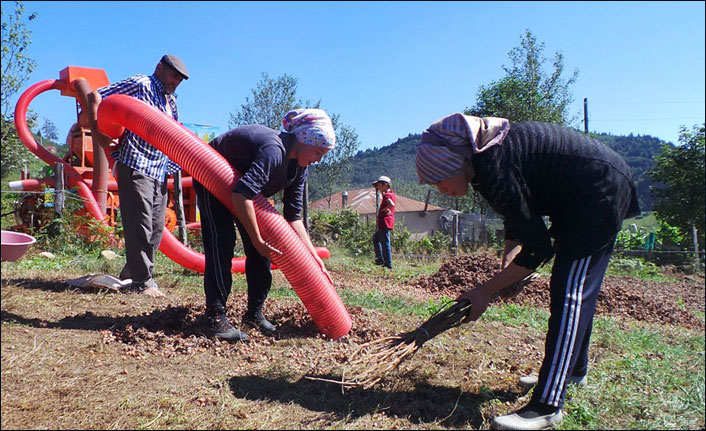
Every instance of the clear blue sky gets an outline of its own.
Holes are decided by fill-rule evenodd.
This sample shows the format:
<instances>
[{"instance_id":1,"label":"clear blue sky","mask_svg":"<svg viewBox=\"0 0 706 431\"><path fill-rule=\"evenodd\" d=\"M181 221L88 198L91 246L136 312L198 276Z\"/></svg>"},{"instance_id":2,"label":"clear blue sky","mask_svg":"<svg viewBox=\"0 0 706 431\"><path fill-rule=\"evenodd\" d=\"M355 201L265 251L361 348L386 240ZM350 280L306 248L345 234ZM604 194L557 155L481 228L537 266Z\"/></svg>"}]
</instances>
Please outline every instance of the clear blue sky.
<instances>
[{"instance_id":1,"label":"clear blue sky","mask_svg":"<svg viewBox=\"0 0 706 431\"><path fill-rule=\"evenodd\" d=\"M545 47L548 71L555 52L564 54L565 77L578 68L578 82L570 87L575 99L570 111L583 119L583 98L588 98L590 132L649 135L677 144L679 127L704 123L705 47L705 2L110 2L75 2L27 1L26 12L38 12L38 18L29 24L33 41L28 53L38 64L25 88L39 81L58 78L60 70L70 65L105 69L111 83L137 73L151 74L160 57L167 52L181 57L192 76L177 89L181 122L213 124L225 133L230 113L236 112L265 73L274 78L286 73L298 79L298 97L304 100L321 100L321 106L357 131L363 149L386 146L411 133L420 133L436 119L474 105L478 88L505 76L502 66L511 64L508 54L528 28ZM75 118L75 102L53 90L36 98L29 108L56 123L62 142ZM2 8L10 8L13 3L2 1Z\"/></svg>"}]
</instances>

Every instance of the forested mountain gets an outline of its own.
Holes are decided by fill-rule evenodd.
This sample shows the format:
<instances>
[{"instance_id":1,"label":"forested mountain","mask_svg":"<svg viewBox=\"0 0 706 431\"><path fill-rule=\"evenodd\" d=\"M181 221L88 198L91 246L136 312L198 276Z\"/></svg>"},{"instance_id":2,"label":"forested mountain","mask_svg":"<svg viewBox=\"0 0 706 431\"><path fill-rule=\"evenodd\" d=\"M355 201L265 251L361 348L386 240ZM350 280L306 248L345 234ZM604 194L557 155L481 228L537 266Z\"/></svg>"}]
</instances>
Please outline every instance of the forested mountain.
<instances>
[{"instance_id":1,"label":"forested mountain","mask_svg":"<svg viewBox=\"0 0 706 431\"><path fill-rule=\"evenodd\" d=\"M393 179L393 182L418 184L418 180L414 164L416 151L420 142L421 134L410 134L406 137L399 139L391 145L376 149L371 149L360 152L353 158L353 171L351 180L352 188L368 186L380 175L386 175Z\"/></svg>"},{"instance_id":2,"label":"forested mountain","mask_svg":"<svg viewBox=\"0 0 706 431\"><path fill-rule=\"evenodd\" d=\"M601 141L623 156L631 168L637 189L642 211L648 211L652 209L653 199L650 193L650 186L653 184L647 173L654 165L654 157L660 153L660 148L665 142L657 138L648 135L640 136L635 136L631 134L627 136L617 136L606 134L593 135Z\"/></svg>"},{"instance_id":3,"label":"forested mountain","mask_svg":"<svg viewBox=\"0 0 706 431\"><path fill-rule=\"evenodd\" d=\"M388 146L362 151L355 155L352 160L353 166L350 182L348 189L371 187L371 183L381 175L386 175L392 178L394 188L398 194L424 201L430 186L418 186L417 176L414 163L415 154L421 138L421 134L410 134ZM653 168L654 158L660 151L660 146L666 143L659 139L646 135L642 136L638 135L619 136L601 133L592 135L613 149L624 157L632 169L642 210L646 211L651 210L653 202L649 192L651 182L646 172ZM445 207L449 207L448 202L441 202L437 192L433 189L431 203ZM316 190L310 189L310 203L323 197ZM315 168L311 172L312 176L316 175Z\"/></svg>"}]
</instances>

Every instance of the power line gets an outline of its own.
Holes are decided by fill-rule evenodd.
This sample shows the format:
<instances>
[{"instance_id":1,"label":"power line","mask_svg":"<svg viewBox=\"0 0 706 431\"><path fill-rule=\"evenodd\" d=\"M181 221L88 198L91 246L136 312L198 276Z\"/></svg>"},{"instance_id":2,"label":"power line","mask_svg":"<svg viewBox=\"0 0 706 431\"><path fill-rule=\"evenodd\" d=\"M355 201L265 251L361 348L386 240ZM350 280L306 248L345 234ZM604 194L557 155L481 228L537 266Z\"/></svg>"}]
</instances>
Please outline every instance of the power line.
<instances>
[{"instance_id":1,"label":"power line","mask_svg":"<svg viewBox=\"0 0 706 431\"><path fill-rule=\"evenodd\" d=\"M591 118L591 122L615 122L638 121L653 121L676 120L688 120L697 119L702 120L705 118L702 116L696 116L692 117L671 117L649 118L635 118L629 119L631 118L621 119L612 119L608 120Z\"/></svg>"},{"instance_id":2,"label":"power line","mask_svg":"<svg viewBox=\"0 0 706 431\"><path fill-rule=\"evenodd\" d=\"M674 104L706 104L706 102L702 100L700 101L661 101L657 102L639 101L631 101L609 102L594 102L592 99L591 104L610 105L614 105L635 104L639 105L641 104L645 105Z\"/></svg>"}]
</instances>

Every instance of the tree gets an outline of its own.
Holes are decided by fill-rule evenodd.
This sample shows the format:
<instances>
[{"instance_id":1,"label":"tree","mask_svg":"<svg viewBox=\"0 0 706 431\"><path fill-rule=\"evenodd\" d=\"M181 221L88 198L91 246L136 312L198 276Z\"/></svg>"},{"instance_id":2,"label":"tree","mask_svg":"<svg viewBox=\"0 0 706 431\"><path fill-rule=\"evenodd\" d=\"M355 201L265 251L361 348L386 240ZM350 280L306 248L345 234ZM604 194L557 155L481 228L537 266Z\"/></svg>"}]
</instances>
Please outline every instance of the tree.
<instances>
[{"instance_id":1,"label":"tree","mask_svg":"<svg viewBox=\"0 0 706 431\"><path fill-rule=\"evenodd\" d=\"M343 188L350 183L350 175L352 171L352 167L351 160L359 148L358 134L353 128L340 122L340 116L334 113L331 117L334 128L336 132L336 144L335 148L327 153L320 162L312 167L309 181L313 188L316 188L319 194L323 194L326 198L330 208L332 196L336 190Z\"/></svg>"},{"instance_id":2,"label":"tree","mask_svg":"<svg viewBox=\"0 0 706 431\"><path fill-rule=\"evenodd\" d=\"M58 138L59 138L58 134L58 130L54 123L50 120L45 118L43 123L40 129L43 137L52 141L57 142Z\"/></svg>"},{"instance_id":3,"label":"tree","mask_svg":"<svg viewBox=\"0 0 706 431\"><path fill-rule=\"evenodd\" d=\"M513 48L508 54L512 63L511 67L502 66L506 76L487 85L481 85L477 94L475 106L464 109L464 114L485 117L500 117L509 119L513 122L526 121L541 121L567 125L574 121L575 117L569 118L568 108L573 99L569 86L575 83L579 71L574 71L570 78L565 80L562 76L564 69L563 55L557 51L552 64L553 70L549 75L543 70L547 58L543 57L544 43L539 43L528 28L518 46ZM461 210L469 210L487 215L489 209L487 202L477 193L471 189L467 195L453 203Z\"/></svg>"},{"instance_id":4,"label":"tree","mask_svg":"<svg viewBox=\"0 0 706 431\"><path fill-rule=\"evenodd\" d=\"M0 165L0 171L3 175L11 170L21 166L23 158L27 156L27 151L16 135L14 124L14 114L11 99L22 87L29 78L36 65L35 61L25 53L31 43L30 32L27 28L27 23L35 19L37 14L33 13L26 17L26 22L24 15L24 5L17 0L13 13L8 13L5 7L0 9L2 21L1 26L1 56L0 103L2 111L0 121L2 158ZM29 118L28 124L32 122L33 118Z\"/></svg>"},{"instance_id":5,"label":"tree","mask_svg":"<svg viewBox=\"0 0 706 431\"><path fill-rule=\"evenodd\" d=\"M689 234L693 226L697 228L700 245L704 247L704 233L706 229L705 198L706 189L705 142L705 124L693 126L691 133L685 126L680 127L679 145L674 147L670 145L663 145L660 154L655 157L655 166L650 173L652 180L663 185L653 187L654 207L657 219L665 222L669 225L677 227L685 238L691 238Z\"/></svg>"},{"instance_id":6,"label":"tree","mask_svg":"<svg viewBox=\"0 0 706 431\"><path fill-rule=\"evenodd\" d=\"M229 127L235 127L248 124L260 124L278 130L282 127L282 120L286 113L297 108L319 108L320 102L303 101L297 97L297 78L285 74L275 79L270 78L267 73L262 73L262 79L252 91L252 100L246 96L246 101L235 114L230 113ZM349 161L357 150L359 145L358 136L353 128L341 122L339 115L329 112L336 135L336 148L325 155L321 162L311 169L309 179L311 183L326 190L332 191L348 178L351 168Z\"/></svg>"},{"instance_id":7,"label":"tree","mask_svg":"<svg viewBox=\"0 0 706 431\"><path fill-rule=\"evenodd\" d=\"M562 76L564 69L564 62L562 54L558 52L554 56L551 75L542 70L547 58L543 58L544 43L539 43L528 28L520 44L508 53L513 66L503 68L507 75L498 81L480 87L478 91L476 105L465 109L464 114L479 116L493 116L507 118L514 122L534 120L569 125L577 117L569 118L568 108L573 99L569 86L575 83L578 76L577 69L566 81Z\"/></svg>"},{"instance_id":8,"label":"tree","mask_svg":"<svg viewBox=\"0 0 706 431\"><path fill-rule=\"evenodd\" d=\"M246 101L235 114L230 113L229 127L234 128L238 126L250 124L261 124L276 130L281 128L283 119L286 113L295 108L308 107L318 107L319 103L312 105L310 101L304 102L296 97L298 79L286 74L272 80L267 73L263 73L261 81L257 84L256 88L251 90L253 99L246 97Z\"/></svg>"}]
</instances>

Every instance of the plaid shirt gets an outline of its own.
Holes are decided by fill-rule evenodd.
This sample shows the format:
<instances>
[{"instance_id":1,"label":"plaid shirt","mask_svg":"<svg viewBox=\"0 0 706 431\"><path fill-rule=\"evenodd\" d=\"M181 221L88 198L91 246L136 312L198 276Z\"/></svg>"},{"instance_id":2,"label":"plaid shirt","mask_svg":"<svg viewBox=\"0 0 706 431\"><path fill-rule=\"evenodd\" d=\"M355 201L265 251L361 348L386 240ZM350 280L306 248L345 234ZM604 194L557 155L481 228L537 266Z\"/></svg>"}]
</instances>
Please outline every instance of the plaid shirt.
<instances>
[{"instance_id":1,"label":"plaid shirt","mask_svg":"<svg viewBox=\"0 0 706 431\"><path fill-rule=\"evenodd\" d=\"M177 164L169 159L165 154L131 131L126 129L120 140L121 145L110 155L125 165L140 172L160 182L165 181L165 174L170 175L182 169ZM116 94L122 94L134 97L145 102L163 112L167 113L171 110L172 117L176 120L178 119L175 96L166 94L163 85L155 76L136 75L97 90L103 98ZM169 107L166 105L169 97Z\"/></svg>"}]
</instances>

